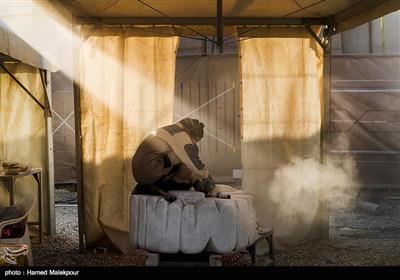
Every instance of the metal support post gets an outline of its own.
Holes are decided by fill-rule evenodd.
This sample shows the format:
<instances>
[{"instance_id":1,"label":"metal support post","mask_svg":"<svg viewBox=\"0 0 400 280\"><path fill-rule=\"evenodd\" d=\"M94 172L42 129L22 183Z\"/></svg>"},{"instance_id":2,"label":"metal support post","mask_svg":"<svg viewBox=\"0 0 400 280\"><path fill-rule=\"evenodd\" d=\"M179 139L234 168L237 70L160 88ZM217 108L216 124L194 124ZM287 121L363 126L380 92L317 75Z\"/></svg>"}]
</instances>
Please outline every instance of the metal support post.
<instances>
[{"instance_id":1,"label":"metal support post","mask_svg":"<svg viewBox=\"0 0 400 280\"><path fill-rule=\"evenodd\" d=\"M223 18L223 0L217 0L217 44L219 48L219 52L222 53L223 51L223 31L224 27Z\"/></svg>"},{"instance_id":2,"label":"metal support post","mask_svg":"<svg viewBox=\"0 0 400 280\"><path fill-rule=\"evenodd\" d=\"M80 97L79 74L79 50L81 46L81 42L76 42L76 45L74 45L73 54L73 80L74 102L75 130L76 164L77 185L78 205L78 213L79 249L82 253L85 249L85 241L84 236L85 232L84 213L84 201L83 178L83 171L82 148L82 141L81 122ZM77 37L80 38L80 31L78 26L74 24L74 32Z\"/></svg>"},{"instance_id":3,"label":"metal support post","mask_svg":"<svg viewBox=\"0 0 400 280\"><path fill-rule=\"evenodd\" d=\"M54 188L54 154L53 143L52 124L52 120L51 99L49 96L50 91L51 93L50 72L45 70L39 69L40 74L43 88L44 99L45 103L45 129L46 133L47 161L47 166L45 175L47 176L48 187L45 193L47 201L46 206L48 210L47 215L47 220L48 224L47 231L50 235L56 235L55 216L55 211Z\"/></svg>"}]
</instances>

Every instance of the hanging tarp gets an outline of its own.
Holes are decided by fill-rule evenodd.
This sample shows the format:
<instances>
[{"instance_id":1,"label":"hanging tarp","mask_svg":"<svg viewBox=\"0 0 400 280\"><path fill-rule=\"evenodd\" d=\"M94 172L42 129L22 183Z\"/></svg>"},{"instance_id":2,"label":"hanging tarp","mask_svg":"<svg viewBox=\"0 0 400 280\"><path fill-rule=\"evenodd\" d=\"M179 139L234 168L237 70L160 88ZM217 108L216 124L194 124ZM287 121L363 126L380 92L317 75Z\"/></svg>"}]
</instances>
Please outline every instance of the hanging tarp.
<instances>
[{"instance_id":1,"label":"hanging tarp","mask_svg":"<svg viewBox=\"0 0 400 280\"><path fill-rule=\"evenodd\" d=\"M242 188L255 193L258 219L264 225L274 228L275 236L280 238L286 237L296 241L306 236L297 236L309 231L301 228L303 224L300 218L288 216L282 207L289 204L296 205L301 209L303 200L298 197L292 197L299 193L294 189L279 194L279 199L275 200L269 189L279 167L289 164L294 160L314 159L318 162L320 155L320 143L322 100L323 53L321 48L304 28L272 28L260 30L261 37L240 41L242 84L242 151L241 155L242 165ZM297 224L288 226L287 221L295 221ZM318 198L314 198L309 201L318 202ZM299 226L292 230L295 225Z\"/></svg>"},{"instance_id":2,"label":"hanging tarp","mask_svg":"<svg viewBox=\"0 0 400 280\"><path fill-rule=\"evenodd\" d=\"M177 37L152 37L137 28L90 28L83 30L83 36L87 38L80 49L80 89L83 171L84 214L86 242L90 245L107 238L123 252L128 252L128 229L129 197L134 185L131 167L131 159L136 149L148 133L157 128L171 123L173 119L173 106L175 71L175 59L177 44Z\"/></svg>"},{"instance_id":3,"label":"hanging tarp","mask_svg":"<svg viewBox=\"0 0 400 280\"><path fill-rule=\"evenodd\" d=\"M48 225L48 188L47 151L47 143L44 111L33 100L7 73L0 69L0 159L3 161L8 161L25 163L31 167L43 169L42 178L42 198L44 202L43 210L43 228L46 229ZM4 65L43 105L44 101L44 91L38 69L28 65L20 63L8 63ZM16 179L15 198L16 204L24 195L37 196L37 184L32 176L27 176ZM3 186L0 189L0 203L3 205L8 205L8 195ZM31 216L32 221L37 221L38 217L38 209L36 205Z\"/></svg>"}]
</instances>

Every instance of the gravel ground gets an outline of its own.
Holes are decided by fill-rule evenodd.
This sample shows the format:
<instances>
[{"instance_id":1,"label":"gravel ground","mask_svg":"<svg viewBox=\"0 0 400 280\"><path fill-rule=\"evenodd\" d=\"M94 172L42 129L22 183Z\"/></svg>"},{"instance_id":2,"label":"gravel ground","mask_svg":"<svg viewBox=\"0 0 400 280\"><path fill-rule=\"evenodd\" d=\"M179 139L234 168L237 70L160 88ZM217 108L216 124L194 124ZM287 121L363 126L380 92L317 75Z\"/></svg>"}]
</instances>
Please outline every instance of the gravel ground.
<instances>
[{"instance_id":1,"label":"gravel ground","mask_svg":"<svg viewBox=\"0 0 400 280\"><path fill-rule=\"evenodd\" d=\"M132 256L126 256L113 252L108 252L104 253L99 250L93 251L88 251L83 254L78 253L79 240L78 233L78 212L76 206L70 205L72 206L56 206L56 229L57 233L55 237L45 236L42 244L34 244L38 241L37 237L32 237L33 257L34 265L41 266L125 266L144 265L144 257Z\"/></svg>"},{"instance_id":2,"label":"gravel ground","mask_svg":"<svg viewBox=\"0 0 400 280\"><path fill-rule=\"evenodd\" d=\"M56 204L77 204L77 194L75 190L74 192L75 186L73 185L65 185L63 186L56 186L55 195L55 200Z\"/></svg>"},{"instance_id":3,"label":"gravel ground","mask_svg":"<svg viewBox=\"0 0 400 280\"><path fill-rule=\"evenodd\" d=\"M400 200L395 196L387 196L381 195L377 198L364 197L361 199L379 204L384 212L379 215L373 215L351 208L334 210L330 211L330 238L326 240L312 240L306 241L296 246L289 247L276 252L276 266L400 266ZM144 265L145 257L137 256L125 256L116 252L88 251L82 254L78 254L78 230L77 207L72 205L56 205L57 235L53 237L44 236L44 241L41 245L35 244L38 238L32 237L33 256L35 265L58 266L127 266ZM223 261L225 265L249 265L250 257L246 252L236 252L235 254L225 257ZM57 199L72 202L74 194L66 190L57 190ZM264 265L267 259L263 257L257 257L258 265Z\"/></svg>"},{"instance_id":4,"label":"gravel ground","mask_svg":"<svg viewBox=\"0 0 400 280\"><path fill-rule=\"evenodd\" d=\"M363 212L359 209L349 208L330 211L330 223L329 240L311 240L299 245L288 248L277 252L276 257L276 265L291 266L360 266L400 266L400 200L393 198L400 197L395 195L389 196L375 194L373 197L370 195L364 195L359 198L363 201L377 203L382 209L384 214L374 215Z\"/></svg>"}]
</instances>

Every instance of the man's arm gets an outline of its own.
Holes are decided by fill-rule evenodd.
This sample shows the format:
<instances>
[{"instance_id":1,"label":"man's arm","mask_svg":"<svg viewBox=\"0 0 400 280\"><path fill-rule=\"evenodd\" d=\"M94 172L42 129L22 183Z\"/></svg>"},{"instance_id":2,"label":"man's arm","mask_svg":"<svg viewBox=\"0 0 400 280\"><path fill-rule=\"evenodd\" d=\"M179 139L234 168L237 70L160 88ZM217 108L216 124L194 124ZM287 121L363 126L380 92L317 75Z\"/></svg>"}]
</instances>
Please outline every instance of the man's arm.
<instances>
[{"instance_id":1,"label":"man's arm","mask_svg":"<svg viewBox=\"0 0 400 280\"><path fill-rule=\"evenodd\" d=\"M187 166L189 170L191 170L194 175L200 179L204 179L209 177L209 173L204 163L200 160L199 155L199 150L197 146L191 142L190 137L183 133L178 134L174 135L171 145L174 152L181 161Z\"/></svg>"}]
</instances>

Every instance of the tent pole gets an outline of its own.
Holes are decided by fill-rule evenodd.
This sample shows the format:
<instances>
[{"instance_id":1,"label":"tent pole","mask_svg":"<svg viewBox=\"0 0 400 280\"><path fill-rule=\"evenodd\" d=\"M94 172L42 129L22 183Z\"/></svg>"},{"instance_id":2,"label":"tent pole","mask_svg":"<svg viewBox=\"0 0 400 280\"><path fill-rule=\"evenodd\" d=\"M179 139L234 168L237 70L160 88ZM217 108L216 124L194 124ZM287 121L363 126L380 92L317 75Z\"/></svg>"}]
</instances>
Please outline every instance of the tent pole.
<instances>
[{"instance_id":1,"label":"tent pole","mask_svg":"<svg viewBox=\"0 0 400 280\"><path fill-rule=\"evenodd\" d=\"M40 74L43 88L44 92L45 114L45 123L47 155L47 174L48 182L47 199L47 204L49 212L48 217L48 225L47 230L50 236L56 235L55 214L54 186L54 163L53 144L52 123L51 102L51 98L49 98L49 91L51 93L50 72L45 70L39 69Z\"/></svg>"},{"instance_id":2,"label":"tent pole","mask_svg":"<svg viewBox=\"0 0 400 280\"><path fill-rule=\"evenodd\" d=\"M81 46L81 42L74 44L73 53L73 80L74 102L75 131L76 166L77 186L78 208L78 220L79 242L79 251L82 252L85 250L84 227L85 226L84 219L84 205L83 174L82 151L82 141L80 107L80 88L78 83L79 81L79 50ZM74 32L77 37L80 38L80 31L78 25L73 24Z\"/></svg>"},{"instance_id":3,"label":"tent pole","mask_svg":"<svg viewBox=\"0 0 400 280\"><path fill-rule=\"evenodd\" d=\"M324 50L323 75L323 106L322 127L321 142L322 146L321 155L321 159L322 163L325 163L329 155L330 131L330 123L331 101L331 48L332 44L331 43L332 27L328 26L327 40L327 44Z\"/></svg>"},{"instance_id":4,"label":"tent pole","mask_svg":"<svg viewBox=\"0 0 400 280\"><path fill-rule=\"evenodd\" d=\"M322 100L323 104L322 121L322 130L320 142L320 159L322 164L326 163L329 156L330 130L330 122L331 100L331 44L332 26L328 26L328 31L326 39L326 48L324 48L323 75L323 95ZM325 198L325 193L321 192L322 198L320 199L319 214L319 233L320 237L324 239L329 238L329 213L328 204Z\"/></svg>"},{"instance_id":5,"label":"tent pole","mask_svg":"<svg viewBox=\"0 0 400 280\"><path fill-rule=\"evenodd\" d=\"M373 41L372 36L373 38L372 22L368 22L368 39L369 45L368 43L369 47L369 53L373 53Z\"/></svg>"},{"instance_id":6,"label":"tent pole","mask_svg":"<svg viewBox=\"0 0 400 280\"><path fill-rule=\"evenodd\" d=\"M217 44L219 48L219 52L222 53L223 53L223 31L224 27L223 16L223 0L217 0L217 40Z\"/></svg>"}]
</instances>

